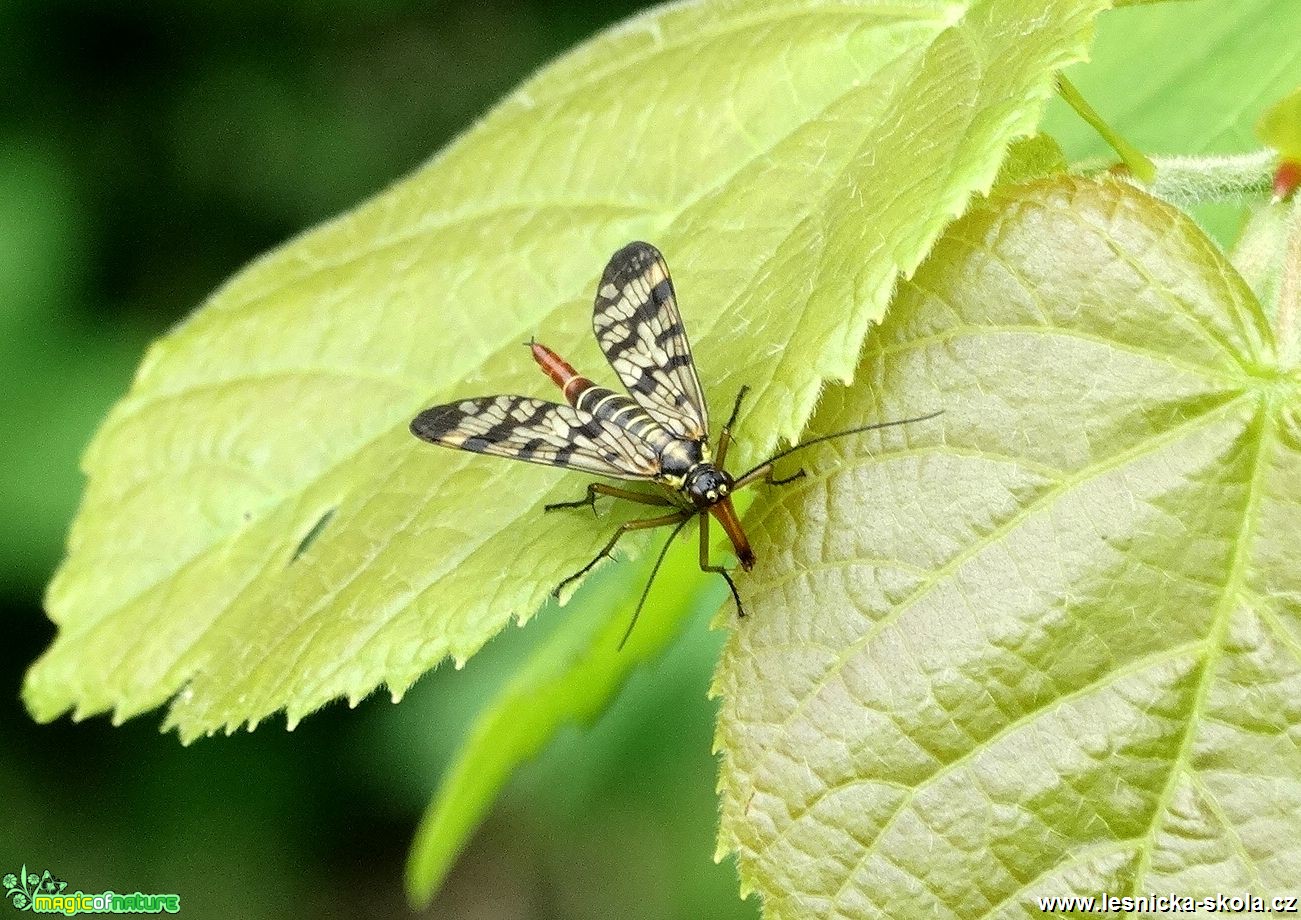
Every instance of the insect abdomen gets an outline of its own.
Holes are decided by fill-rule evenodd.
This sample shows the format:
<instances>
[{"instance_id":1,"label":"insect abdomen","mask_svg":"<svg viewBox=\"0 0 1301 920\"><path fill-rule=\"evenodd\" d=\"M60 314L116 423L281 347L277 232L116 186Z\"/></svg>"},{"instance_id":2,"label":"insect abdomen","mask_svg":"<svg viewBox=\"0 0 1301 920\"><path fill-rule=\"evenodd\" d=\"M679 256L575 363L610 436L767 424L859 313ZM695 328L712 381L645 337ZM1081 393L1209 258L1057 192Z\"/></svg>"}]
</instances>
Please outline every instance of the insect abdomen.
<instances>
[{"instance_id":1,"label":"insect abdomen","mask_svg":"<svg viewBox=\"0 0 1301 920\"><path fill-rule=\"evenodd\" d=\"M677 440L653 419L634 401L627 396L600 386L590 385L580 391L573 404L576 408L619 427L634 437L648 444L659 454L665 454Z\"/></svg>"},{"instance_id":2,"label":"insect abdomen","mask_svg":"<svg viewBox=\"0 0 1301 920\"><path fill-rule=\"evenodd\" d=\"M541 343L531 342L530 346L535 359L544 372L561 388L567 400L574 408L616 425L649 444L657 451L661 451L675 439L656 422L633 400L627 396L596 385L589 379L579 374L562 358Z\"/></svg>"},{"instance_id":3,"label":"insect abdomen","mask_svg":"<svg viewBox=\"0 0 1301 920\"><path fill-rule=\"evenodd\" d=\"M542 369L562 391L567 401L578 409L578 400L582 393L594 385L591 380L577 373L571 365L549 348L537 342L530 342L529 345L534 359Z\"/></svg>"}]
</instances>

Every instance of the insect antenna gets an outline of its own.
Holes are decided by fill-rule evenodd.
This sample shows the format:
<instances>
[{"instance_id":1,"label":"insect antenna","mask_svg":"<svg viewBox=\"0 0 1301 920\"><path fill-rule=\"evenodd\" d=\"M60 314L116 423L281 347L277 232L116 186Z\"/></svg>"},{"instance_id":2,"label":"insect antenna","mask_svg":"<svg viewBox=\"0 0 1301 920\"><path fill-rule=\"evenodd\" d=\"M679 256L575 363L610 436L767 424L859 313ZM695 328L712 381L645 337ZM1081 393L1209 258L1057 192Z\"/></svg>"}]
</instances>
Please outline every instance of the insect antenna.
<instances>
[{"instance_id":1,"label":"insect antenna","mask_svg":"<svg viewBox=\"0 0 1301 920\"><path fill-rule=\"evenodd\" d=\"M633 615L618 645L618 650L622 651L632 632L637 622L648 596L651 587L656 578L669 549L679 533L695 516L688 517L675 527L663 545L650 576L645 585Z\"/></svg>"},{"instance_id":2,"label":"insect antenna","mask_svg":"<svg viewBox=\"0 0 1301 920\"><path fill-rule=\"evenodd\" d=\"M944 410L938 410L928 414L916 417L869 424L814 438L795 445L776 453L736 478L734 488L740 488L756 479L759 475L770 472L771 465L777 461L797 452L820 443L869 431L929 420L943 414Z\"/></svg>"}]
</instances>

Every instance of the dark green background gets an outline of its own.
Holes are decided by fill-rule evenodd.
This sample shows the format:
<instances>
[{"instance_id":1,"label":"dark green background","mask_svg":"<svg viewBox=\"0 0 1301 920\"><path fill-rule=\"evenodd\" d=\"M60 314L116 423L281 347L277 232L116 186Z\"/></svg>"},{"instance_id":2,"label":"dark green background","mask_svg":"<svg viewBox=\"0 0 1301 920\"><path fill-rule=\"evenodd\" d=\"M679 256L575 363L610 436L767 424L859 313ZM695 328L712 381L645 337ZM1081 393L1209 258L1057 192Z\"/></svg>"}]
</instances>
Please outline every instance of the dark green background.
<instances>
[{"instance_id":1,"label":"dark green background","mask_svg":"<svg viewBox=\"0 0 1301 920\"><path fill-rule=\"evenodd\" d=\"M396 708L381 694L352 711L333 705L290 734L277 719L255 732L181 746L153 712L114 729L105 718L35 726L17 701L22 673L54 635L39 605L81 490L77 457L105 411L125 390L145 346L254 255L379 190L423 161L534 68L636 7L626 3L427 3L338 0L260 6L225 0L120 3L6 3L0 7L0 351L6 398L0 421L0 558L7 639L0 643L5 684L0 714L0 873L48 869L81 890L178 892L187 917L384 917L405 915L400 872L415 822L476 705L553 615L527 630L510 630L461 673L446 667L426 677ZM712 862L717 810L708 678L722 636L708 632L702 612L666 661L639 674L594 731L567 730L545 756L522 771L460 863L429 915L460 918L755 917L757 905L738 901L733 864Z\"/></svg>"}]
</instances>

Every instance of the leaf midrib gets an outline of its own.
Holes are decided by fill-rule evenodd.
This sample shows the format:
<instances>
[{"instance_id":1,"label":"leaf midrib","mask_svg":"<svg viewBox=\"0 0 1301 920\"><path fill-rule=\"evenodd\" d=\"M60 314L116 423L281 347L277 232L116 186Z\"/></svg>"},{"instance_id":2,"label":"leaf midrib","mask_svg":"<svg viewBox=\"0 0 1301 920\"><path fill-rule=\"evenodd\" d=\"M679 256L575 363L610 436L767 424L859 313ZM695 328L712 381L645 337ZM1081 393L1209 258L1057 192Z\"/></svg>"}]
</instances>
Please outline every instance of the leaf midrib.
<instances>
[{"instance_id":1,"label":"leaf midrib","mask_svg":"<svg viewBox=\"0 0 1301 920\"><path fill-rule=\"evenodd\" d=\"M1236 594L1244 576L1246 552L1255 523L1255 509L1261 493L1260 482L1265 466L1266 433L1272 433L1271 416L1264 401L1260 399L1259 424L1264 429L1258 439L1251 480L1245 503L1239 537L1222 592L1220 607L1205 637L1133 661L1124 668L1108 672L1093 683L1104 687L1127 673L1141 671L1195 648L1203 649L1204 659L1180 746L1171 760L1166 784L1154 805L1148 833L1140 837L1139 860L1134 872L1130 895L1136 898L1144 893L1140 888L1143 876L1148 872L1161 817L1168 811L1178 777L1185 768L1199 719L1211 686L1211 676L1222 655L1223 645ZM876 850L890 828L923 789L933 787L934 781L988 748L995 736L991 736L958 756L916 784L892 812L871 843L856 859L853 868L847 871L831 902L834 911L857 871ZM1055 698L1033 712L1019 718L997 734L1005 734L1006 730L1061 704L1065 700L1080 695L1080 690ZM1200 421L1210 418L1253 394L1246 394L1194 419ZM916 593L899 604L884 620L892 620L897 610L911 605ZM1180 425L1170 431L1180 431L1186 425ZM1134 459L1151 452L1143 450ZM1098 688L1091 685L1083 689L1090 691ZM1174 439L1160 438L1161 444ZM1108 470L1121 464L1108 464Z\"/></svg>"},{"instance_id":2,"label":"leaf midrib","mask_svg":"<svg viewBox=\"0 0 1301 920\"><path fill-rule=\"evenodd\" d=\"M1261 485L1267 466L1264 460L1272 441L1277 436L1274 415L1265 399L1261 398L1255 427L1259 427L1253 466L1233 555L1218 609L1207 636L1207 651L1179 747L1171 763L1165 786L1153 808L1152 818L1134 872L1130 895L1137 897L1143 893L1140 889L1144 876L1150 872L1152 855L1159 828L1173 798L1179 776L1187 769L1193 743L1211 688L1213 676L1222 659L1225 638L1245 579L1248 558L1258 518L1258 508L1263 492Z\"/></svg>"}]
</instances>

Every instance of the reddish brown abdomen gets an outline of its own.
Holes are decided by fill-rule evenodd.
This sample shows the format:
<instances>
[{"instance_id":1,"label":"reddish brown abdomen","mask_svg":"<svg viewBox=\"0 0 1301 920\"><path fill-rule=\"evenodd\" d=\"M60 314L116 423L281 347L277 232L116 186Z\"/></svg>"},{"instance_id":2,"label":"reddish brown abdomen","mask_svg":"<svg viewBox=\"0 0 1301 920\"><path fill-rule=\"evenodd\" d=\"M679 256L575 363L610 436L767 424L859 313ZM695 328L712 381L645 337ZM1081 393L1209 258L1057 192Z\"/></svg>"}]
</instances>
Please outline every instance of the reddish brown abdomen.
<instances>
[{"instance_id":1,"label":"reddish brown abdomen","mask_svg":"<svg viewBox=\"0 0 1301 920\"><path fill-rule=\"evenodd\" d=\"M580 375L562 358L546 346L536 342L530 342L530 346L533 357L542 369L562 391L569 404L574 406L582 392L593 386L592 381Z\"/></svg>"}]
</instances>

